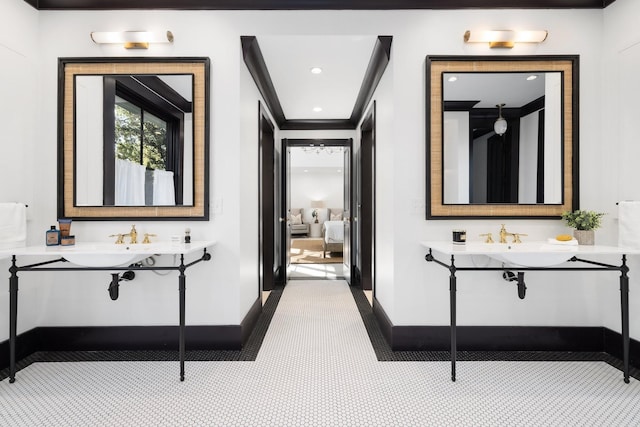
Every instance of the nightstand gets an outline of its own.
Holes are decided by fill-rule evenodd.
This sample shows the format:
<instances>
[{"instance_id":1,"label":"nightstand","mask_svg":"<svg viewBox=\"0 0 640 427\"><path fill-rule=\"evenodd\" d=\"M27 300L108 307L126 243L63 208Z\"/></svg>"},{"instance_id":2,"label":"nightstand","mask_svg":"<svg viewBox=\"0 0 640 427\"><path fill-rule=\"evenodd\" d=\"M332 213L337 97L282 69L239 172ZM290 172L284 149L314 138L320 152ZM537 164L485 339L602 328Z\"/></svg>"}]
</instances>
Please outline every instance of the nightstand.
<instances>
[{"instance_id":1,"label":"nightstand","mask_svg":"<svg viewBox=\"0 0 640 427\"><path fill-rule=\"evenodd\" d=\"M315 237L315 238L323 236L322 235L322 224L320 223L316 223L312 222L311 224L310 222L310 237Z\"/></svg>"}]
</instances>

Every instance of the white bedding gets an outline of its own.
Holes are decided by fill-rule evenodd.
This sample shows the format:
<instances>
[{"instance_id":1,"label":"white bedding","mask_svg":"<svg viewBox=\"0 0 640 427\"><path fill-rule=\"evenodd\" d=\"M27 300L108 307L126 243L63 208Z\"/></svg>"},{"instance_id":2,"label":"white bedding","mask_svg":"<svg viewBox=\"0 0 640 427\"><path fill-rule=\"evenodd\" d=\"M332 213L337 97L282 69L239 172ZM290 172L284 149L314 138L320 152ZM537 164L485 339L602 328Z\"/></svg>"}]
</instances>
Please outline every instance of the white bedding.
<instances>
[{"instance_id":1,"label":"white bedding","mask_svg":"<svg viewBox=\"0 0 640 427\"><path fill-rule=\"evenodd\" d=\"M325 221L323 224L324 235L324 239L326 243L343 243L344 239L344 226L343 221Z\"/></svg>"}]
</instances>

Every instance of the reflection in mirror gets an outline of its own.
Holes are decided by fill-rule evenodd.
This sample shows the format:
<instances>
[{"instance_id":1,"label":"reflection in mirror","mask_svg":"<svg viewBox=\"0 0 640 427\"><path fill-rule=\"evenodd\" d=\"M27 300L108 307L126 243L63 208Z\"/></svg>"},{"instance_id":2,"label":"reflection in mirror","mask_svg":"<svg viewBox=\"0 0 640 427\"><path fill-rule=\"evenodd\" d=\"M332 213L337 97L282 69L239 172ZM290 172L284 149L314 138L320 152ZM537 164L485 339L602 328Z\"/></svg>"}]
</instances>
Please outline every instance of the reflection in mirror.
<instances>
[{"instance_id":1,"label":"reflection in mirror","mask_svg":"<svg viewBox=\"0 0 640 427\"><path fill-rule=\"evenodd\" d=\"M193 146L192 129L192 75L115 76L77 76L75 84L76 125L76 159L84 159L76 165L76 206L138 206L191 205L193 201L192 169L183 167L192 163Z\"/></svg>"},{"instance_id":2,"label":"reflection in mirror","mask_svg":"<svg viewBox=\"0 0 640 427\"><path fill-rule=\"evenodd\" d=\"M427 58L427 170L427 218L474 217L519 217L558 218L563 211L576 209L578 205L578 147L577 130L578 56L432 56Z\"/></svg>"},{"instance_id":3,"label":"reflection in mirror","mask_svg":"<svg viewBox=\"0 0 640 427\"><path fill-rule=\"evenodd\" d=\"M520 203L525 204L560 204L562 200L562 167L561 72L478 73L443 73L443 98L444 204ZM495 128L498 117L505 118L506 130Z\"/></svg>"},{"instance_id":4,"label":"reflection in mirror","mask_svg":"<svg viewBox=\"0 0 640 427\"><path fill-rule=\"evenodd\" d=\"M60 62L60 106L61 116L59 200L59 216L80 219L118 219L135 218L158 219L208 219L208 141L207 118L209 58L62 58Z\"/></svg>"}]
</instances>

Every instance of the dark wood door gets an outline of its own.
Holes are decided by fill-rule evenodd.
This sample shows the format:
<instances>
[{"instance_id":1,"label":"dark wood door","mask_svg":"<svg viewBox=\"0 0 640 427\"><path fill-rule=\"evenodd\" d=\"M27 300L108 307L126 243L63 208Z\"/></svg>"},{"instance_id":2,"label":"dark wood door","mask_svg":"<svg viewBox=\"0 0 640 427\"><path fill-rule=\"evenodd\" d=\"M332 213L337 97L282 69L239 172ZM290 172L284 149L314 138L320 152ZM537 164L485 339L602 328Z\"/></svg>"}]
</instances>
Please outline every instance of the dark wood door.
<instances>
[{"instance_id":1,"label":"dark wood door","mask_svg":"<svg viewBox=\"0 0 640 427\"><path fill-rule=\"evenodd\" d=\"M366 116L361 127L360 156L360 186L359 227L360 279L363 290L373 290L375 278L375 268L374 264L375 254L375 102Z\"/></svg>"},{"instance_id":2,"label":"dark wood door","mask_svg":"<svg viewBox=\"0 0 640 427\"><path fill-rule=\"evenodd\" d=\"M273 290L279 259L279 253L276 249L280 242L279 236L276 236L276 215L277 209L276 205L275 152L274 127L261 103L259 103L259 177L260 181L259 188L260 195L259 212L259 278L261 290Z\"/></svg>"}]
</instances>

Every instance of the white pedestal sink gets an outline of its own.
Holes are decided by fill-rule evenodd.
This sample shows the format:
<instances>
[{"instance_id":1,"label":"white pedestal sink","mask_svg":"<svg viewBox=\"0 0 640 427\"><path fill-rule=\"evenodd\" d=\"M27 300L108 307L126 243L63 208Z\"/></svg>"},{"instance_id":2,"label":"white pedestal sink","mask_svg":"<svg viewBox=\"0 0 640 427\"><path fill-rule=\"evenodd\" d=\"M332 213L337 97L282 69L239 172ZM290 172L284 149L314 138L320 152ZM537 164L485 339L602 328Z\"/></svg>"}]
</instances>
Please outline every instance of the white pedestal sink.
<instances>
[{"instance_id":1,"label":"white pedestal sink","mask_svg":"<svg viewBox=\"0 0 640 427\"><path fill-rule=\"evenodd\" d=\"M177 244L170 242L159 242L148 244L117 244L110 242L79 242L72 246L35 246L9 249L0 251L0 258L16 255L49 255L62 257L71 263L81 267L103 268L128 266L156 254L188 254L192 252L199 251L214 244L210 241L195 241L189 244Z\"/></svg>"},{"instance_id":2,"label":"white pedestal sink","mask_svg":"<svg viewBox=\"0 0 640 427\"><path fill-rule=\"evenodd\" d=\"M518 297L524 300L526 293L525 272L531 270L543 272L565 271L612 272L619 274L619 287L621 307L622 329L623 378L625 383L629 383L630 360L629 351L630 346L629 327L629 281L627 255L640 255L640 249L608 246L558 244L554 241L506 244L468 242L463 245L457 245L450 242L436 241L425 241L420 244L428 251L425 257L426 261L445 268L449 271L450 334L451 343L450 352L452 382L456 380L457 340L457 272L502 271L504 279L510 282L517 282ZM474 261L472 266L467 263L457 263L459 259L474 255L484 255L504 263L504 266L498 267L488 265L478 266ZM597 255L621 255L621 264L602 261L595 261L587 259ZM557 266L571 259L576 265ZM515 270L516 274L508 270Z\"/></svg>"},{"instance_id":3,"label":"white pedestal sink","mask_svg":"<svg viewBox=\"0 0 640 427\"><path fill-rule=\"evenodd\" d=\"M525 267L549 267L564 263L570 259L578 253L578 249L577 245L572 245L552 244L544 242L509 243L505 244L495 243L491 244L474 242L471 242L466 245L469 251L481 253L506 264Z\"/></svg>"},{"instance_id":4,"label":"white pedestal sink","mask_svg":"<svg viewBox=\"0 0 640 427\"><path fill-rule=\"evenodd\" d=\"M503 263L513 266L530 267L549 267L564 263L580 252L582 248L576 245L551 244L547 242L537 241L539 242L511 243L504 244L496 243L468 242L462 245L455 244L448 242L423 242L423 245L434 250L445 254L456 255L484 255Z\"/></svg>"},{"instance_id":5,"label":"white pedestal sink","mask_svg":"<svg viewBox=\"0 0 640 427\"><path fill-rule=\"evenodd\" d=\"M150 256L137 248L133 249L128 245L102 244L80 244L72 247L60 247L61 255L68 261L76 265L86 267L111 267L126 266L140 261Z\"/></svg>"},{"instance_id":6,"label":"white pedestal sink","mask_svg":"<svg viewBox=\"0 0 640 427\"><path fill-rule=\"evenodd\" d=\"M215 241L193 241L187 244L175 244L171 242L133 245L98 242L85 243L79 242L73 246L39 246L18 247L0 250L0 259L11 258L9 285L9 382L14 383L17 370L16 346L17 338L19 273L31 271L73 273L87 271L133 270L138 271L173 271L178 273L178 288L179 324L178 343L180 366L180 380L184 381L186 347L185 343L186 311L186 277L185 270L201 262L211 260L211 254L207 252L207 248L215 246ZM179 262L174 262L174 266L141 266L129 267L129 265L155 254L180 255ZM111 272L111 280L108 290L112 300L117 299L121 280L130 280L136 276L126 277L131 271ZM26 265L17 262L21 257L56 257L45 261L40 260ZM197 252L201 252L200 257L185 264L185 256ZM69 261L77 266L59 266L63 259Z\"/></svg>"}]
</instances>

